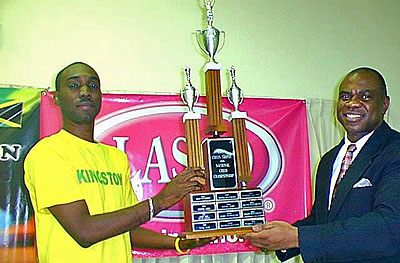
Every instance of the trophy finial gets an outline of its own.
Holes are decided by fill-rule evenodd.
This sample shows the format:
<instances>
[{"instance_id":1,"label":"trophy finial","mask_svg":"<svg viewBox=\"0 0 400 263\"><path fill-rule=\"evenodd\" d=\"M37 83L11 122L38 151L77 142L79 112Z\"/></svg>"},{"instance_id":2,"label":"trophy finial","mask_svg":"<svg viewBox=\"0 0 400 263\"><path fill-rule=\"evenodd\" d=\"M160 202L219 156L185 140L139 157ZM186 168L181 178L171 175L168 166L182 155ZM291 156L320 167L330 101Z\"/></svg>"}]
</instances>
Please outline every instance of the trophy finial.
<instances>
[{"instance_id":1,"label":"trophy finial","mask_svg":"<svg viewBox=\"0 0 400 263\"><path fill-rule=\"evenodd\" d=\"M186 77L186 81L185 88L181 90L181 98L184 103L188 106L189 110L189 112L193 112L194 105L196 104L199 98L199 93L196 89L192 84L191 82L190 75L191 70L189 66L186 66L184 70L185 72Z\"/></svg>"},{"instance_id":2,"label":"trophy finial","mask_svg":"<svg viewBox=\"0 0 400 263\"><path fill-rule=\"evenodd\" d=\"M230 69L230 73L232 82L231 86L227 91L227 96L229 101L234 107L235 111L238 111L238 108L241 103L242 103L243 99L243 93L241 89L237 86L236 81L236 71L233 65Z\"/></svg>"},{"instance_id":3,"label":"trophy finial","mask_svg":"<svg viewBox=\"0 0 400 263\"><path fill-rule=\"evenodd\" d=\"M235 66L231 66L230 71L231 78L233 83L235 83L236 86L236 81L235 77L236 71L234 67Z\"/></svg>"},{"instance_id":4,"label":"trophy finial","mask_svg":"<svg viewBox=\"0 0 400 263\"><path fill-rule=\"evenodd\" d=\"M216 0L210 1L208 1L204 0L204 4L207 10L207 22L210 27L211 27L213 22L214 16L212 12L212 9L214 5L215 1Z\"/></svg>"},{"instance_id":5,"label":"trophy finial","mask_svg":"<svg viewBox=\"0 0 400 263\"><path fill-rule=\"evenodd\" d=\"M186 64L184 71L185 71L186 79L186 86L191 85L191 82L190 77L191 71L190 66L189 68Z\"/></svg>"}]
</instances>

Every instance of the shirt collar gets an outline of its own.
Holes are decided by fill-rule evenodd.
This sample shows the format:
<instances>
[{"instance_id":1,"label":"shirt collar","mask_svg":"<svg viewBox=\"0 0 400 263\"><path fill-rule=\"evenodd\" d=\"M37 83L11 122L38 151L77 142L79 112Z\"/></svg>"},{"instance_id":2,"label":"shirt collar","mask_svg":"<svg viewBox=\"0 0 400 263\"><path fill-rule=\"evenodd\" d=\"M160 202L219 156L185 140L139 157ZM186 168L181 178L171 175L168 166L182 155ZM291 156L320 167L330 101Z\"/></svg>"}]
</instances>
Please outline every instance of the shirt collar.
<instances>
[{"instance_id":1,"label":"shirt collar","mask_svg":"<svg viewBox=\"0 0 400 263\"><path fill-rule=\"evenodd\" d=\"M347 132L344 138L344 145L347 149L347 146L351 144L355 144L357 149L357 150L361 150L361 149L372 135L374 132L375 131L371 131L371 132L363 136L354 143L355 142L350 142L348 138L347 137Z\"/></svg>"}]
</instances>

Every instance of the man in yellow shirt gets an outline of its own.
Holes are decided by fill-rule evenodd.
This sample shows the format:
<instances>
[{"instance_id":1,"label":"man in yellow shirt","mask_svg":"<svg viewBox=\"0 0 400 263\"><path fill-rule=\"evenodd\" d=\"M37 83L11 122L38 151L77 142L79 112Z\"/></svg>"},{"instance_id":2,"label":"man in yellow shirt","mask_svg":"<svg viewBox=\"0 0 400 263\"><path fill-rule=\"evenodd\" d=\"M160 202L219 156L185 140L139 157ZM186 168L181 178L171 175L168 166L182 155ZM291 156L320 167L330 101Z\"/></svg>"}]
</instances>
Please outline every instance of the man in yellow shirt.
<instances>
[{"instance_id":1,"label":"man in yellow shirt","mask_svg":"<svg viewBox=\"0 0 400 263\"><path fill-rule=\"evenodd\" d=\"M187 169L175 177L160 194L139 203L130 184L130 170L126 154L115 148L95 141L93 135L95 118L100 111L102 94L100 88L100 80L95 70L85 63L77 62L66 67L57 74L56 82L55 103L60 107L63 120L62 130L56 134L43 139L32 148L25 161L25 182L29 191L35 214L38 254L40 262L119 262L132 262L131 247L161 249L176 249L181 252L188 249L209 243L211 239L185 240L163 235L140 227L140 225L152 219L157 213L175 204L191 191L200 190L204 181L204 172L200 169Z\"/></svg>"}]
</instances>

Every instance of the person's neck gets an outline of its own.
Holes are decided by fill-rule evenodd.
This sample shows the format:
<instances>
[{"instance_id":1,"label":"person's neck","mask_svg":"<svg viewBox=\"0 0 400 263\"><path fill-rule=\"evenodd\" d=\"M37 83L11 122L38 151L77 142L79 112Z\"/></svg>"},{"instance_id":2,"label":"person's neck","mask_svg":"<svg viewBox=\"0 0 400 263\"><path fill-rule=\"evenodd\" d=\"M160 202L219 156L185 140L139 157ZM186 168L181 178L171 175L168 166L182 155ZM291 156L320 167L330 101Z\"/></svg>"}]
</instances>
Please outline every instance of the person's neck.
<instances>
[{"instance_id":1,"label":"person's neck","mask_svg":"<svg viewBox=\"0 0 400 263\"><path fill-rule=\"evenodd\" d=\"M383 121L373 129L367 131L359 132L355 132L351 133L347 132L347 138L350 142L355 143L363 137L371 133L377 129L382 125Z\"/></svg>"},{"instance_id":2,"label":"person's neck","mask_svg":"<svg viewBox=\"0 0 400 263\"><path fill-rule=\"evenodd\" d=\"M72 124L68 124L64 123L63 128L63 129L72 134L82 139L90 142L94 142L94 124L78 124L80 125Z\"/></svg>"}]
</instances>

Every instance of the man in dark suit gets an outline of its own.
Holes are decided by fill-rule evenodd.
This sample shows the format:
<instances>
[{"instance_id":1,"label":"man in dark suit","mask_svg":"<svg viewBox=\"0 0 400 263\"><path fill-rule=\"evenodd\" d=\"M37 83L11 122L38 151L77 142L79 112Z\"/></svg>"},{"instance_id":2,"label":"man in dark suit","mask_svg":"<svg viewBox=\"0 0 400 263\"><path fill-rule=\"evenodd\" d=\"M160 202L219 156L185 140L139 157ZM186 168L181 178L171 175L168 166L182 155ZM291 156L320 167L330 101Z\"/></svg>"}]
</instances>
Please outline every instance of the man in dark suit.
<instances>
[{"instance_id":1,"label":"man in dark suit","mask_svg":"<svg viewBox=\"0 0 400 263\"><path fill-rule=\"evenodd\" d=\"M255 226L252 233L243 236L255 246L265 250L275 250L279 260L284 261L300 253L304 262L338 262L389 263L400 262L400 133L391 129L383 119L391 101L387 94L385 81L382 75L374 69L363 67L354 70L347 74L339 86L339 94L337 104L337 117L347 133L341 142L322 157L317 170L315 201L310 215L292 225L281 221L273 221L261 226Z\"/></svg>"}]
</instances>

